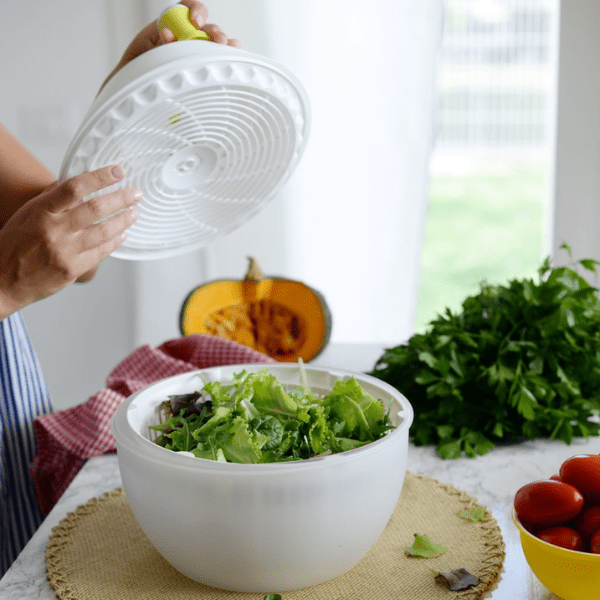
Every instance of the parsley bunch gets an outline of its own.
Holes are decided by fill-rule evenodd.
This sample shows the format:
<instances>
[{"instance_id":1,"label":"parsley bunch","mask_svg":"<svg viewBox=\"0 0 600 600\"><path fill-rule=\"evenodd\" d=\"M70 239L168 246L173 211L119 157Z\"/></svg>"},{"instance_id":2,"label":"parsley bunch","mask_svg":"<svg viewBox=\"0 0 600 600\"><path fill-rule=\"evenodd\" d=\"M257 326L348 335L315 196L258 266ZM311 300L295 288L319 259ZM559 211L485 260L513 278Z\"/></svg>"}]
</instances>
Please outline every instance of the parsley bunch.
<instances>
[{"instance_id":1,"label":"parsley bunch","mask_svg":"<svg viewBox=\"0 0 600 600\"><path fill-rule=\"evenodd\" d=\"M569 445L574 436L588 437L600 435L600 425L596 417L600 414L600 303L596 288L577 272L578 265L594 274L600 262L586 258L570 266L552 267L547 258L538 270L539 280L512 280L506 285L481 284L479 294L466 298L458 315L448 309L431 322L426 333L413 335L406 344L387 349L370 374L394 386L408 398L414 409L415 417L411 430L412 441L417 445L435 445L438 455L445 459L481 455L493 449L496 443L539 438L560 439ZM570 248L566 244L562 247L571 255Z\"/></svg>"}]
</instances>

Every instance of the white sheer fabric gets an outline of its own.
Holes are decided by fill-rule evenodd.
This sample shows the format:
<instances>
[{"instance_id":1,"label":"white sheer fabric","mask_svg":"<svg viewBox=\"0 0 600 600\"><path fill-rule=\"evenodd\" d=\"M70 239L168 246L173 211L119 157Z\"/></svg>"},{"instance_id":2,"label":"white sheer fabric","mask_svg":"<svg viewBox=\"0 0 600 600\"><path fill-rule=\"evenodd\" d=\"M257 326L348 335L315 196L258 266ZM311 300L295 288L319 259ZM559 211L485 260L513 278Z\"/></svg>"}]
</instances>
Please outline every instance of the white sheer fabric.
<instances>
[{"instance_id":1,"label":"white sheer fabric","mask_svg":"<svg viewBox=\"0 0 600 600\"><path fill-rule=\"evenodd\" d=\"M297 74L308 94L313 112L309 145L296 172L268 210L208 250L208 279L241 274L247 254L255 254L266 272L301 280L323 292L333 313L333 341L399 342L412 334L418 288L418 273L428 185L428 166L433 134L435 59L441 38L442 0L376 0L366 3L355 0L298 0L245 2L221 0L211 10L211 17L241 39L245 49L266 52ZM267 37L258 40L252 23ZM257 25L256 18L267 19Z\"/></svg>"}]
</instances>

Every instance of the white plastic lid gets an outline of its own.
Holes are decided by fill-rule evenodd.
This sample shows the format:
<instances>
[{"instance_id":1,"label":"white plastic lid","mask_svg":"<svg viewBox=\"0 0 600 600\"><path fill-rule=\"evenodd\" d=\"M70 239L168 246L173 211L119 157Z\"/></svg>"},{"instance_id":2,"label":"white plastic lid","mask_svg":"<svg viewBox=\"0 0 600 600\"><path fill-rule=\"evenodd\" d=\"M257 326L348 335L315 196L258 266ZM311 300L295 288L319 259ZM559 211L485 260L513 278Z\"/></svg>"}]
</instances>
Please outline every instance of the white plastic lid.
<instances>
[{"instance_id":1,"label":"white plastic lid","mask_svg":"<svg viewBox=\"0 0 600 600\"><path fill-rule=\"evenodd\" d=\"M141 260L167 258L206 246L244 223L261 209L289 178L304 151L309 128L309 106L304 90L293 75L269 59L238 49L210 42L193 40L166 44L141 55L115 74L97 97L68 149L59 176L67 178L111 164L120 164L127 174L123 181L86 198L127 187L138 187L144 194L139 206L140 218L129 228L126 240L113 256L124 259Z\"/></svg>"}]
</instances>

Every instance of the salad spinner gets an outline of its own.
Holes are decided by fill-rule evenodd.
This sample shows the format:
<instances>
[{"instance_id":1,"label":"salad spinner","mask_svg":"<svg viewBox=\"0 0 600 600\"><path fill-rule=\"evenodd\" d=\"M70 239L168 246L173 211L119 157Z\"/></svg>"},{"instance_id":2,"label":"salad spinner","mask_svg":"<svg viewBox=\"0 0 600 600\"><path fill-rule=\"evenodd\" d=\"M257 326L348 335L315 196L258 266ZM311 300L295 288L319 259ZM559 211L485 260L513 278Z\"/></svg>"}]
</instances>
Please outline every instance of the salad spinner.
<instances>
[{"instance_id":1,"label":"salad spinner","mask_svg":"<svg viewBox=\"0 0 600 600\"><path fill-rule=\"evenodd\" d=\"M111 255L120 259L141 260L166 258L204 247L243 224L266 204L291 175L304 150L309 128L309 107L305 92L295 76L271 59L236 48L206 41L208 36L191 25L188 7L177 5L168 9L158 18L158 27L169 27L178 41L165 44L144 53L127 64L110 79L94 101L67 150L60 172L60 178L70 178L115 162L123 167L127 175L119 183L89 195L84 200L121 188L138 187L143 193L137 222L130 227L125 242Z\"/></svg>"}]
</instances>

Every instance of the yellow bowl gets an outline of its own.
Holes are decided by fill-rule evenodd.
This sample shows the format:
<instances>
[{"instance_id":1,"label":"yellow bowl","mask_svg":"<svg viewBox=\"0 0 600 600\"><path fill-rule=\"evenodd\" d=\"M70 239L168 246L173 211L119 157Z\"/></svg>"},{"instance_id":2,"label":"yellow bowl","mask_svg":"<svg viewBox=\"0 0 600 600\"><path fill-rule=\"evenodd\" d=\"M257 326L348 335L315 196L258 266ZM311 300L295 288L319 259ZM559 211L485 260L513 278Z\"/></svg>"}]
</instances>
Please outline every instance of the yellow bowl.
<instances>
[{"instance_id":1,"label":"yellow bowl","mask_svg":"<svg viewBox=\"0 0 600 600\"><path fill-rule=\"evenodd\" d=\"M526 559L532 571L544 586L554 594L566 600L600 600L600 554L595 554L570 550L555 546L541 540L526 530L521 524L513 509L512 518L519 531L522 548Z\"/></svg>"}]
</instances>

